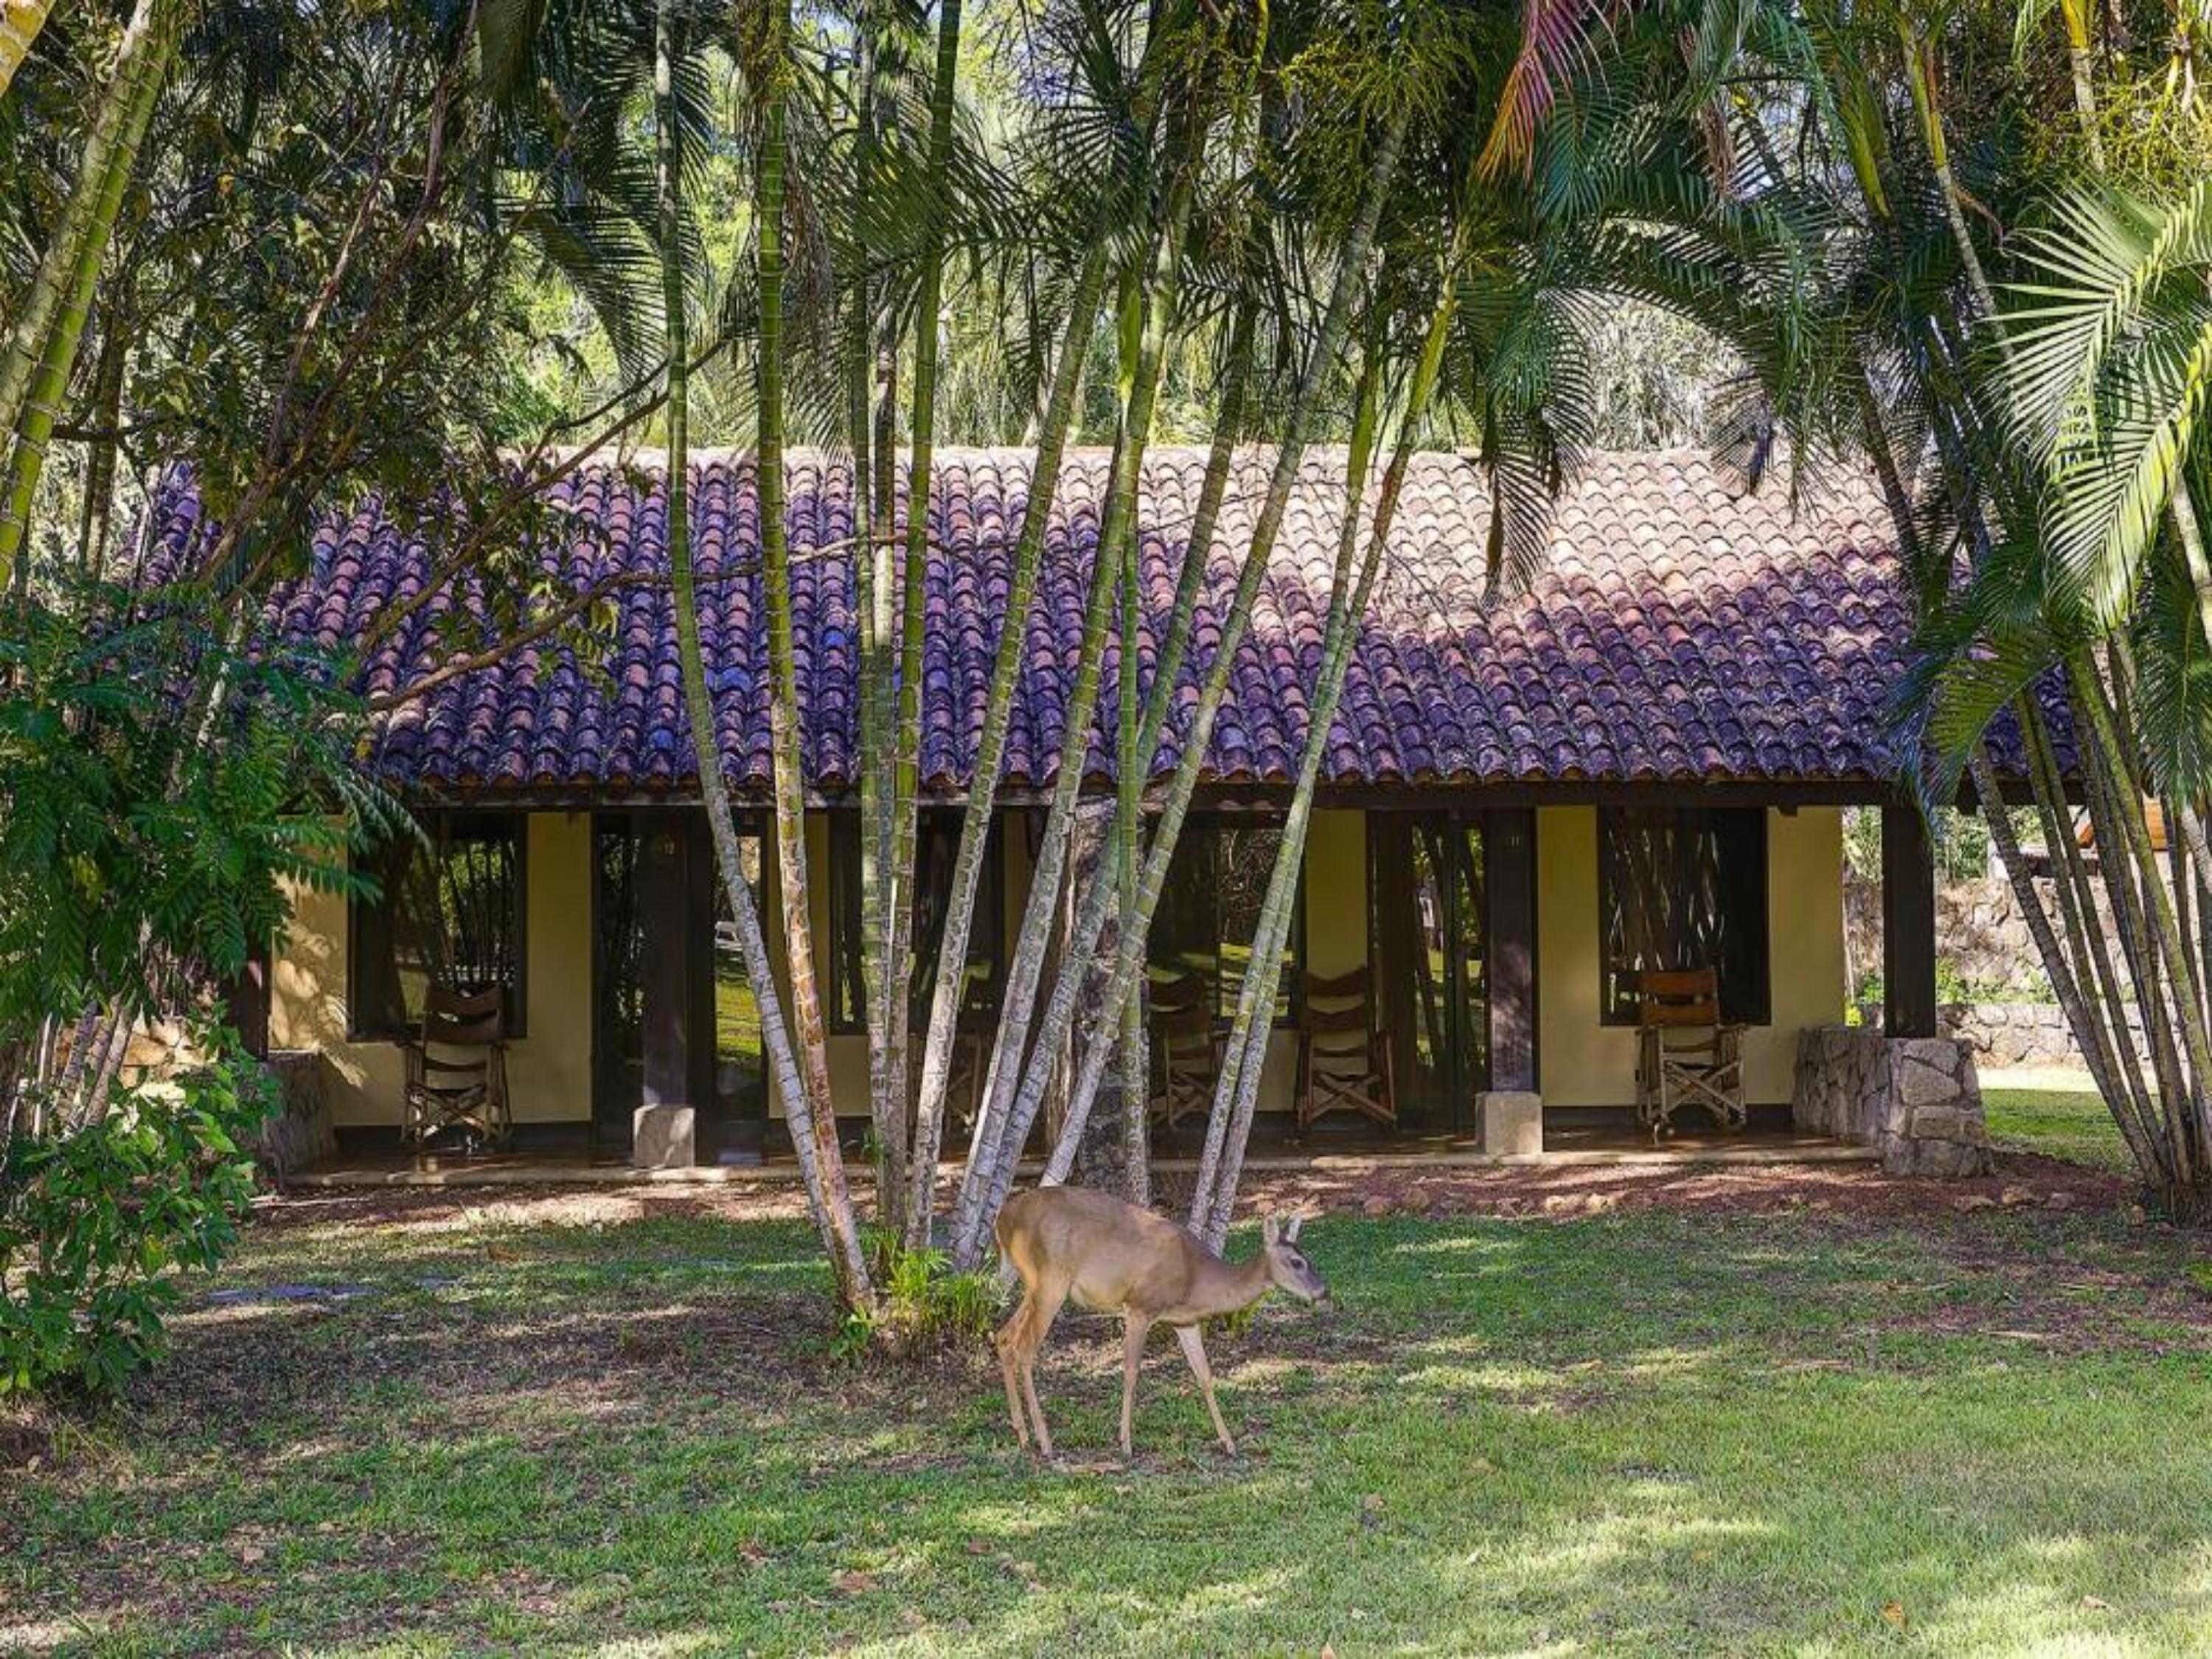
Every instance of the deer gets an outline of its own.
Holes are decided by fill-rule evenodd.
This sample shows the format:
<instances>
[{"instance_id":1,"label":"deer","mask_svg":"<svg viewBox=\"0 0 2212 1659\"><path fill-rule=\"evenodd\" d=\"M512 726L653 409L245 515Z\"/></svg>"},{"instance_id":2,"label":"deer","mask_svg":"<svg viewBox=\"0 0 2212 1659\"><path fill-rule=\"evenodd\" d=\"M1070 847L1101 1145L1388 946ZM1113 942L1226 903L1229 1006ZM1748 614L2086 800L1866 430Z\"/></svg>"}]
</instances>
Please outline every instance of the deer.
<instances>
[{"instance_id":1,"label":"deer","mask_svg":"<svg viewBox=\"0 0 2212 1659\"><path fill-rule=\"evenodd\" d=\"M994 1335L1013 1426L1023 1451L1030 1450L1033 1424L1037 1456L1050 1459L1054 1447L1035 1386L1034 1365L1057 1315L1071 1294L1080 1307L1122 1316L1124 1329L1120 1449L1124 1460L1133 1457L1133 1405L1143 1346L1154 1325L1171 1326L1195 1378L1224 1453L1234 1457L1237 1447L1217 1405L1201 1330L1202 1320L1242 1311L1278 1288L1309 1304L1331 1305L1328 1286L1296 1244L1304 1215L1264 1221L1261 1252L1243 1263L1229 1264L1164 1216L1095 1189L1056 1185L1026 1190L1009 1198L994 1227L1001 1257L1024 1285L1024 1297L1013 1316Z\"/></svg>"}]
</instances>

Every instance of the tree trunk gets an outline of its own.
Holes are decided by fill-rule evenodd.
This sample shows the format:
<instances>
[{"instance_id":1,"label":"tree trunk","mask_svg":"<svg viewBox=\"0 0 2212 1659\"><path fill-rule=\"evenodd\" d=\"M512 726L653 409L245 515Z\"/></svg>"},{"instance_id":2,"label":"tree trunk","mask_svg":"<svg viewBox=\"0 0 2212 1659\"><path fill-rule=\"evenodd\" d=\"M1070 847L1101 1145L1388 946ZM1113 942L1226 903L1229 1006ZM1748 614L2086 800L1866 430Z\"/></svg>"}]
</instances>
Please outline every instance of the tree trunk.
<instances>
[{"instance_id":1,"label":"tree trunk","mask_svg":"<svg viewBox=\"0 0 2212 1659\"><path fill-rule=\"evenodd\" d=\"M1113 841L1117 918L1125 921L1135 915L1142 790L1148 760L1141 752L1138 673L1141 622L1139 538L1133 534L1124 538L1123 592L1118 681L1120 728L1117 751L1117 799ZM1139 1206L1149 1206L1148 1072L1142 991L1123 1000L1119 1018L1118 1131L1123 1179L1121 1194Z\"/></svg>"},{"instance_id":2,"label":"tree trunk","mask_svg":"<svg viewBox=\"0 0 2212 1659\"><path fill-rule=\"evenodd\" d=\"M1296 919L1300 874L1321 766L1351 662L1353 642L1385 553L1413 451L1438 382L1455 308L1461 246L1456 237L1400 418L1395 447L1382 483L1364 556L1355 579L1353 570L1368 462L1376 434L1376 374L1370 361L1357 404L1347 472L1346 509L1321 667L1298 775L1225 1049L1227 1063L1218 1080L1190 1214L1190 1229L1218 1251L1225 1239L1265 1066L1284 951Z\"/></svg>"},{"instance_id":3,"label":"tree trunk","mask_svg":"<svg viewBox=\"0 0 2212 1659\"><path fill-rule=\"evenodd\" d=\"M878 1148L876 1175L878 1199L903 1172L889 1166L884 1118L887 1109L896 1109L903 1121L905 1081L887 1076L885 884L889 846L886 791L875 757L881 751L889 701L887 663L882 655L887 627L878 615L879 580L877 563L874 417L871 395L877 366L872 353L854 348L848 371L846 416L852 453L852 513L857 544L854 552L855 611L860 639L858 657L862 928L862 988L868 1040L869 1095ZM851 341L873 341L877 323L866 236L876 157L875 107L877 55L874 9L863 6L854 18L859 54L855 71L854 245L849 280Z\"/></svg>"},{"instance_id":4,"label":"tree trunk","mask_svg":"<svg viewBox=\"0 0 2212 1659\"><path fill-rule=\"evenodd\" d=\"M688 520L688 336L681 224L679 128L672 112L678 0L658 0L655 33L657 228L662 263L664 319L669 362L667 528L672 587L684 693L701 789L743 959L759 1007L764 1054L785 1109L813 1217L831 1260L844 1304L857 1310L872 1305L872 1291L836 1138L834 1119L816 1107L828 1094L811 1091L793 1043L764 937L742 865L704 668ZM771 380L766 365L781 343L764 275L763 300L763 439L769 438ZM783 617L786 665L789 644L787 572L787 605ZM781 131L777 125L775 168L781 170ZM761 161L763 176L772 168L767 145ZM774 522L781 528L780 499ZM763 540L769 518L763 503ZM774 464L781 480L781 453Z\"/></svg>"},{"instance_id":5,"label":"tree trunk","mask_svg":"<svg viewBox=\"0 0 2212 1659\"><path fill-rule=\"evenodd\" d=\"M1080 1144L1078 1160L1085 1184L1140 1205L1147 1203L1148 1170L1143 1159L1132 1160L1127 1122L1133 1116L1140 1127L1144 1120L1144 1091L1127 1089L1126 1071L1116 1067L1101 1086L1099 1098ZM1086 808L1075 821L1076 846L1071 861L1079 890L1096 881L1112 882L1119 830L1107 813ZM1108 979L1095 957L1085 980L1086 994L1080 1024L1082 1039L1118 1042L1116 1022L1103 1001ZM1101 944L1110 949L1111 926Z\"/></svg>"},{"instance_id":6,"label":"tree trunk","mask_svg":"<svg viewBox=\"0 0 2212 1659\"><path fill-rule=\"evenodd\" d=\"M0 0L0 100L4 98L14 78L27 56L52 11L54 0Z\"/></svg>"},{"instance_id":7,"label":"tree trunk","mask_svg":"<svg viewBox=\"0 0 2212 1659\"><path fill-rule=\"evenodd\" d=\"M0 589L7 588L27 536L32 503L48 444L71 377L102 263L142 143L167 79L183 26L181 0L139 0L125 33L115 69L87 135L82 162L67 207L25 295L0 358L0 445L6 446L7 472L0 483Z\"/></svg>"},{"instance_id":8,"label":"tree trunk","mask_svg":"<svg viewBox=\"0 0 2212 1659\"><path fill-rule=\"evenodd\" d=\"M1234 662L1281 526L1303 457L1306 425L1320 388L1333 370L1350 320L1353 292L1361 285L1376 224L1405 140L1411 112L1402 101L1395 108L1364 185L1360 214L1342 250L1330 300L1294 394L1268 488L1216 652L1146 859L1135 916L1124 923L1109 998L1127 998L1143 964L1145 941ZM1012 1161L1001 1156L977 1193L974 1212L954 1235L955 1260L970 1265L979 1256L982 1231L1012 1186ZM1065 1180L1073 1144L1103 1068L1104 1055L1096 1051L1084 1061L1047 1180ZM1006 1134L1018 1149L1042 1099L1045 1077L1033 1066L1024 1080ZM1067 1026L1075 993L1065 972L1054 991L1042 1045Z\"/></svg>"},{"instance_id":9,"label":"tree trunk","mask_svg":"<svg viewBox=\"0 0 2212 1659\"><path fill-rule=\"evenodd\" d=\"M1036 453L980 741L944 921L917 1102L908 1220L908 1243L919 1246L932 1236L936 1203L938 1153L942 1144L944 1110L974 911L1012 718L1013 696L1024 664L1024 635L1088 343L1109 271L1114 227L1101 225L1079 270L1060 349L1052 361L1049 393L1036 427ZM1133 102L1149 124L1156 108L1157 82L1167 56L1159 49L1163 31L1148 33ZM1033 937L1025 908L1012 978L1025 972L1032 988L1052 944L1048 928ZM991 1054L969 1156L984 1145L1003 1051L1004 1022L1000 1042ZM1042 844L1065 848L1065 821L1049 826ZM1023 969L1030 952L1038 959Z\"/></svg>"},{"instance_id":10,"label":"tree trunk","mask_svg":"<svg viewBox=\"0 0 2212 1659\"><path fill-rule=\"evenodd\" d=\"M2106 156L2101 141L2091 69L2091 42L2087 9L2082 0L2060 0L2059 7L2068 37L2069 66L2077 113L2093 169L2100 174L2106 171Z\"/></svg>"}]
</instances>

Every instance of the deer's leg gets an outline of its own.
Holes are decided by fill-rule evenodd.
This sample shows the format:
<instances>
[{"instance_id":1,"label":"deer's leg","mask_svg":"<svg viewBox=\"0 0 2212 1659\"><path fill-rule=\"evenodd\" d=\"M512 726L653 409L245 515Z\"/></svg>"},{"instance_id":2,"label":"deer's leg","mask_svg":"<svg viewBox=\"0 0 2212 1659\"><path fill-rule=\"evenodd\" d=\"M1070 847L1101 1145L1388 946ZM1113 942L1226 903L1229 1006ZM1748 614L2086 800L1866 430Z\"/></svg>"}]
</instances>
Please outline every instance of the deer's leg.
<instances>
[{"instance_id":1,"label":"deer's leg","mask_svg":"<svg viewBox=\"0 0 2212 1659\"><path fill-rule=\"evenodd\" d=\"M1232 1456L1237 1448L1217 1406L1209 1363L1204 1348L1200 1327L1194 1325L1176 1327L1176 1335L1185 1356L1200 1386L1206 1406L1224 1451Z\"/></svg>"},{"instance_id":2,"label":"deer's leg","mask_svg":"<svg viewBox=\"0 0 2212 1659\"><path fill-rule=\"evenodd\" d=\"M1133 1418L1134 1397L1141 1359L1142 1349L1152 1322L1132 1310L1125 1314L1124 1382L1120 1431L1120 1448L1124 1459L1133 1456Z\"/></svg>"},{"instance_id":3,"label":"deer's leg","mask_svg":"<svg viewBox=\"0 0 2212 1659\"><path fill-rule=\"evenodd\" d=\"M1040 1455L1049 1459L1053 1455L1052 1441L1035 1385L1034 1370L1036 1358L1070 1290L1067 1282L1041 1282L1034 1286L1007 1329L1014 1334L1010 1355L1019 1381Z\"/></svg>"},{"instance_id":4,"label":"deer's leg","mask_svg":"<svg viewBox=\"0 0 2212 1659\"><path fill-rule=\"evenodd\" d=\"M999 1355L1008 1405L1020 1448L1026 1452L1030 1447L1030 1431L1022 1397L1018 1357L1033 1292L992 1339Z\"/></svg>"}]
</instances>

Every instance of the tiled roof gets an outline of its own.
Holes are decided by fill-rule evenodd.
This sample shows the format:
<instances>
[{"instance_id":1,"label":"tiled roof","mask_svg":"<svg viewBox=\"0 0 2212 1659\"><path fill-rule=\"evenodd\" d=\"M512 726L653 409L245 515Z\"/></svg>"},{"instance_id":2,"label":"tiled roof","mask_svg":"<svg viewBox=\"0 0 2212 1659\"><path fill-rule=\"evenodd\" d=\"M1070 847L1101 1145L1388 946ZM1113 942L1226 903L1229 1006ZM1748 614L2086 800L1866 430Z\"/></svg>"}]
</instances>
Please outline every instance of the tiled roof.
<instances>
[{"instance_id":1,"label":"tiled roof","mask_svg":"<svg viewBox=\"0 0 2212 1659\"><path fill-rule=\"evenodd\" d=\"M1793 507L1779 489L1742 494L1696 453L1595 456L1559 505L1549 564L1529 592L1484 605L1486 495L1479 467L1453 453L1417 459L1330 740L1324 781L1334 784L1880 781L1893 775L1884 705L1901 671L1911 611L1879 499L1852 489ZM611 654L588 665L553 647L525 647L383 718L373 763L395 782L459 791L689 790L694 779L668 592L650 582L622 587ZM956 450L940 455L934 477L921 764L929 791L957 792L973 763L1029 477L1027 452ZM1211 741L1209 781L1273 783L1295 775L1319 659L1343 489L1341 451L1310 453ZM787 462L799 680L811 786L834 794L854 785L858 716L850 479L841 464L801 453ZM704 634L726 768L743 787L769 781L767 652L758 575L757 559L757 513L750 460L716 454L694 466L692 490ZM1066 462L1007 752L1006 785L1039 787L1055 775L1107 464L1101 452ZM293 641L338 650L396 595L420 592L428 554L373 507L319 527L311 574L281 589L267 619ZM639 490L621 471L598 467L562 486L560 501L600 530L540 550L547 577L580 591L619 570L665 571L665 487ZM1139 675L1147 684L1201 482L1203 453L1168 448L1146 462L1140 509L1146 628L1139 642ZM1172 769L1267 480L1268 452L1239 459L1158 774ZM427 614L361 665L358 684L372 694L408 683L436 660ZM1111 647L1087 769L1110 777L1117 649ZM162 505L161 542L173 554L194 532L197 504L181 490Z\"/></svg>"}]
</instances>

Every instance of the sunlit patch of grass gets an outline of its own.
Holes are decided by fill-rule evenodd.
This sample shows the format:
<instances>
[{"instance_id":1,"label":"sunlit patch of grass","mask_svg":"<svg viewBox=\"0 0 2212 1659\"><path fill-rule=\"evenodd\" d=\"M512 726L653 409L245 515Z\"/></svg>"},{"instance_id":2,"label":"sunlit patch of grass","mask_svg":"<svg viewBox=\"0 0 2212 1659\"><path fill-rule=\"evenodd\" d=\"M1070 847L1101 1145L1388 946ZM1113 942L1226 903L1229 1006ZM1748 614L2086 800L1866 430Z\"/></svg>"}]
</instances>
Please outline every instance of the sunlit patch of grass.
<instances>
[{"instance_id":1,"label":"sunlit patch of grass","mask_svg":"<svg viewBox=\"0 0 2212 1659\"><path fill-rule=\"evenodd\" d=\"M2023 1074L2019 1086L1984 1086L1984 1103L1991 1143L2004 1150L2027 1152L2121 1174L2133 1173L2127 1146L2107 1107L2084 1075L2051 1073Z\"/></svg>"}]
</instances>

